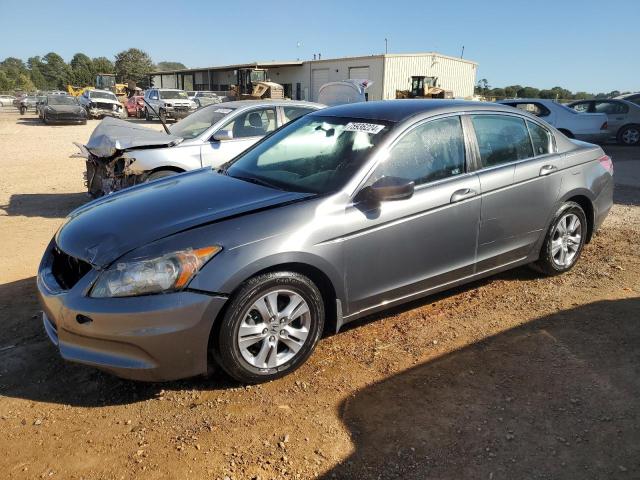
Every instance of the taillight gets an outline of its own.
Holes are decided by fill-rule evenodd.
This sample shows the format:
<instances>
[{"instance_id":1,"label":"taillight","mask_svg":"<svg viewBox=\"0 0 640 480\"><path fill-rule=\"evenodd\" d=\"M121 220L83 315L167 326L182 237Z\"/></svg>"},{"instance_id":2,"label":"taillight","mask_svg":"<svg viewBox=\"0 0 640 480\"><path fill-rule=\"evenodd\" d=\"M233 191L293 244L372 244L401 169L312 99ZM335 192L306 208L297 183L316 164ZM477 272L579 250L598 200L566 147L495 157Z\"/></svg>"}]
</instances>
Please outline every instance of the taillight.
<instances>
[{"instance_id":1,"label":"taillight","mask_svg":"<svg viewBox=\"0 0 640 480\"><path fill-rule=\"evenodd\" d=\"M609 122L605 121L600 128L600 130L608 130L608 123Z\"/></svg>"},{"instance_id":2,"label":"taillight","mask_svg":"<svg viewBox=\"0 0 640 480\"><path fill-rule=\"evenodd\" d=\"M601 165L602 165L612 176L614 172L612 159L607 155L602 155L598 160Z\"/></svg>"}]
</instances>

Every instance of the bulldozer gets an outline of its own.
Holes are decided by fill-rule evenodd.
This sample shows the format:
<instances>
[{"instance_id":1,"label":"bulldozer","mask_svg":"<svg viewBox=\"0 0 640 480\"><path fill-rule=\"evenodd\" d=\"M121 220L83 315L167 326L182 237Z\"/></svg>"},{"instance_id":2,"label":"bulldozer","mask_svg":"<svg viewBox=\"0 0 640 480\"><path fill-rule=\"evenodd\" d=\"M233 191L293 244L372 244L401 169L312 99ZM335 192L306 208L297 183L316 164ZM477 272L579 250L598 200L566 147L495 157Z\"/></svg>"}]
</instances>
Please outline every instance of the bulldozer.
<instances>
[{"instance_id":1,"label":"bulldozer","mask_svg":"<svg viewBox=\"0 0 640 480\"><path fill-rule=\"evenodd\" d=\"M433 98L448 99L453 98L453 92L436 86L438 77L412 76L411 79L411 90L396 90L396 99L419 98L425 98L423 99Z\"/></svg>"},{"instance_id":2,"label":"bulldozer","mask_svg":"<svg viewBox=\"0 0 640 480\"><path fill-rule=\"evenodd\" d=\"M237 99L263 99L267 98L276 99L284 99L284 88L279 84L272 82L267 79L267 70L256 68L243 68L237 70L237 84L231 87L231 96Z\"/></svg>"}]
</instances>

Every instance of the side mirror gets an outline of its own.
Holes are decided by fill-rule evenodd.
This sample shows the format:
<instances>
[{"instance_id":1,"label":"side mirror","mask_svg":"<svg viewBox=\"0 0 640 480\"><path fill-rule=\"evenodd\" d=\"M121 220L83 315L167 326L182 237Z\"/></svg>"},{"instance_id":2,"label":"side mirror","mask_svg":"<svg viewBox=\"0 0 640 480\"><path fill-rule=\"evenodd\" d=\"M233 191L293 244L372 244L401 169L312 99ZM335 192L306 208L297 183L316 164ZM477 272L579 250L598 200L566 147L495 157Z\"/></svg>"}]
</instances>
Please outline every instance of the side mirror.
<instances>
[{"instance_id":1,"label":"side mirror","mask_svg":"<svg viewBox=\"0 0 640 480\"><path fill-rule=\"evenodd\" d=\"M218 130L213 136L213 140L218 141L232 140L233 138L233 132L230 130Z\"/></svg>"},{"instance_id":2,"label":"side mirror","mask_svg":"<svg viewBox=\"0 0 640 480\"><path fill-rule=\"evenodd\" d=\"M408 199L413 195L415 185L414 181L409 180L402 178L389 176L380 178L373 184L360 191L358 195L362 199L378 203L386 201L392 201Z\"/></svg>"}]
</instances>

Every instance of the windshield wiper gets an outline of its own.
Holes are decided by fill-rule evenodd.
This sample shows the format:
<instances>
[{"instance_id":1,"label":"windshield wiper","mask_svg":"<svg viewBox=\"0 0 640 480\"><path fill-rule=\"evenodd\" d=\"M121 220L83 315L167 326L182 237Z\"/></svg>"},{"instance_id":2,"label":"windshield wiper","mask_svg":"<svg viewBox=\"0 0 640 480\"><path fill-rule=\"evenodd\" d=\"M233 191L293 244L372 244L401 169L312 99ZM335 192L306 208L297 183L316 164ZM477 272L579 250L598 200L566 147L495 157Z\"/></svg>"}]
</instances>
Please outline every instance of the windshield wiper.
<instances>
[{"instance_id":1,"label":"windshield wiper","mask_svg":"<svg viewBox=\"0 0 640 480\"><path fill-rule=\"evenodd\" d=\"M270 188L279 190L283 190L282 188L275 185L259 178L243 176L233 175L229 175L233 178L239 179L247 182L263 186ZM228 175L228 174L225 169L225 174Z\"/></svg>"}]
</instances>

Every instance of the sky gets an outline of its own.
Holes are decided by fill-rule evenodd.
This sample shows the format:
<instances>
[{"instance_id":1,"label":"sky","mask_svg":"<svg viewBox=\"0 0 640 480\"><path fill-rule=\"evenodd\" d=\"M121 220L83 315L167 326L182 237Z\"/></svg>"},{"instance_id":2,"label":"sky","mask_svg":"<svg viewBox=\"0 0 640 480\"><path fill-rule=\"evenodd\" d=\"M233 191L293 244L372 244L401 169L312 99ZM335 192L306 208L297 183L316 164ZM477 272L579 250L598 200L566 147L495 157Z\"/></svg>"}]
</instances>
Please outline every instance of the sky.
<instances>
[{"instance_id":1,"label":"sky","mask_svg":"<svg viewBox=\"0 0 640 480\"><path fill-rule=\"evenodd\" d=\"M516 84L545 88L561 86L575 92L640 91L640 0L493 0L479 1L445 0L428 2L362 0L357 2L327 0L307 2L263 1L176 1L154 0L150 2L118 1L82 3L67 1L0 0L0 60L11 55L22 59L55 51L68 61L76 52L112 58L117 52L133 47L147 51L154 61L179 61L191 68L257 61L311 59L314 53L321 53L323 58L377 54L384 52L387 37L389 53L437 52L452 56L460 56L464 45L464 57L479 63L477 79L486 78L493 88Z\"/></svg>"}]
</instances>

